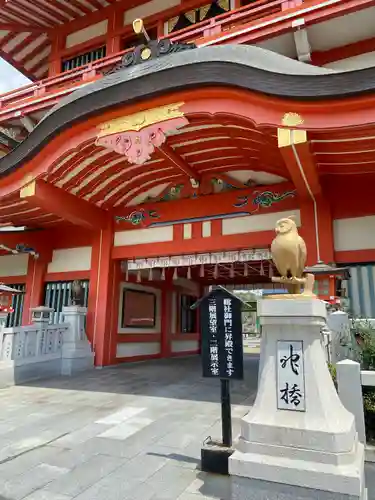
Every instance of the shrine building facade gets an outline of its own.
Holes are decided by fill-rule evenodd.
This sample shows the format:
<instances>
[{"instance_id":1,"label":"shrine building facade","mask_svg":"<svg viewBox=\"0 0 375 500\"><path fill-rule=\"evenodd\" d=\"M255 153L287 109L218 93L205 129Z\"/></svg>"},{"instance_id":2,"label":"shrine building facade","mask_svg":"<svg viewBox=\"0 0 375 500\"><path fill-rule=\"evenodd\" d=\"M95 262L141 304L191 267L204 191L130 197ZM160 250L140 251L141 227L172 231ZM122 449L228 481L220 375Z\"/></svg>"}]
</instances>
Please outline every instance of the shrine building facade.
<instances>
[{"instance_id":1,"label":"shrine building facade","mask_svg":"<svg viewBox=\"0 0 375 500\"><path fill-rule=\"evenodd\" d=\"M69 303L73 280L83 285L87 334L98 366L146 359L199 353L199 313L190 307L210 284L261 290L273 287L271 279L276 272L269 252L277 219L293 216L308 249L308 266L316 274L316 293L326 301L347 300L354 314L375 318L375 61L375 0L216 0L132 0L32 0L15 0L2 4L0 15L0 56L30 79L30 83L0 96L0 281L25 293L15 296L7 326L29 325L33 306L46 305L54 310L52 321L59 322L63 306Z\"/></svg>"}]
</instances>

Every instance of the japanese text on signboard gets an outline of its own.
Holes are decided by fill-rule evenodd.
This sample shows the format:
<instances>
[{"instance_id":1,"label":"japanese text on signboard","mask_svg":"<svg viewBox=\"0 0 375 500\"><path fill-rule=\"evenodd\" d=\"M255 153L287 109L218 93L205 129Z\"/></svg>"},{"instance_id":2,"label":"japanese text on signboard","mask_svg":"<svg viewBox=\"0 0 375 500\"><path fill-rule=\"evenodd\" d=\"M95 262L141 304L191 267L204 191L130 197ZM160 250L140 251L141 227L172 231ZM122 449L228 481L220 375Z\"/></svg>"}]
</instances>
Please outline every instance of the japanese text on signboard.
<instances>
[{"instance_id":1,"label":"japanese text on signboard","mask_svg":"<svg viewBox=\"0 0 375 500\"><path fill-rule=\"evenodd\" d=\"M228 377L231 377L234 371L233 358L233 333L232 329L233 325L232 318L232 301L229 297L224 300L224 342L226 357L226 372Z\"/></svg>"},{"instance_id":2,"label":"japanese text on signboard","mask_svg":"<svg viewBox=\"0 0 375 500\"><path fill-rule=\"evenodd\" d=\"M305 411L305 385L304 374L303 351L303 345L302 341L288 342L290 341L279 341L277 345L277 395L278 409L297 411Z\"/></svg>"},{"instance_id":3,"label":"japanese text on signboard","mask_svg":"<svg viewBox=\"0 0 375 500\"><path fill-rule=\"evenodd\" d=\"M209 299L209 323L210 343L209 347L210 351L210 371L213 376L219 376L219 351L217 333L217 312L216 301L213 299Z\"/></svg>"},{"instance_id":4,"label":"japanese text on signboard","mask_svg":"<svg viewBox=\"0 0 375 500\"><path fill-rule=\"evenodd\" d=\"M202 358L203 372L204 377L214 377L230 379L243 379L243 358L241 306L241 302L224 289L212 291L201 303Z\"/></svg>"}]
</instances>

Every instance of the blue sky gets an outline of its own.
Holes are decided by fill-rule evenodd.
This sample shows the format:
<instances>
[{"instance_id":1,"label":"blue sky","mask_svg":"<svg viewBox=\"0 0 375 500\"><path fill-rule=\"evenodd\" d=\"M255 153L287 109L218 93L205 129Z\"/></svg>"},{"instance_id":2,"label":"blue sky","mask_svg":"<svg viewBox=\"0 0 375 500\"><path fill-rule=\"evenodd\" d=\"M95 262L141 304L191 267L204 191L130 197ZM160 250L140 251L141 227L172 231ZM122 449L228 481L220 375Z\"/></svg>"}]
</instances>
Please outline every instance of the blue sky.
<instances>
[{"instance_id":1,"label":"blue sky","mask_svg":"<svg viewBox=\"0 0 375 500\"><path fill-rule=\"evenodd\" d=\"M20 87L29 83L29 80L5 61L0 58L0 94L16 88Z\"/></svg>"}]
</instances>

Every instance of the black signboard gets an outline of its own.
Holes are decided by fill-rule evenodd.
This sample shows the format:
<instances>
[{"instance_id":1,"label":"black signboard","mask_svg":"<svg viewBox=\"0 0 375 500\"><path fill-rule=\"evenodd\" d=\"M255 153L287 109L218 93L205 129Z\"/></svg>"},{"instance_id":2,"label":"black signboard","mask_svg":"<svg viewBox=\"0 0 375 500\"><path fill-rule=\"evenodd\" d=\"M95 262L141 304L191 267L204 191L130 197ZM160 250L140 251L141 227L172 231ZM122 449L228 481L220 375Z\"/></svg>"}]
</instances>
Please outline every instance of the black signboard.
<instances>
[{"instance_id":1,"label":"black signboard","mask_svg":"<svg viewBox=\"0 0 375 500\"><path fill-rule=\"evenodd\" d=\"M243 379L243 357L242 322L242 301L223 287L217 286L196 304L200 306L201 329L201 350L202 358L203 376L224 379Z\"/></svg>"},{"instance_id":2,"label":"black signboard","mask_svg":"<svg viewBox=\"0 0 375 500\"><path fill-rule=\"evenodd\" d=\"M206 295L199 300L192 308L200 307L201 329L201 352L203 371L203 377L219 378L221 383L222 442L225 447L232 447L231 407L230 396L230 379L243 379L243 352L242 329L242 307L247 304L221 286L216 286ZM215 471L208 468L203 470Z\"/></svg>"}]
</instances>

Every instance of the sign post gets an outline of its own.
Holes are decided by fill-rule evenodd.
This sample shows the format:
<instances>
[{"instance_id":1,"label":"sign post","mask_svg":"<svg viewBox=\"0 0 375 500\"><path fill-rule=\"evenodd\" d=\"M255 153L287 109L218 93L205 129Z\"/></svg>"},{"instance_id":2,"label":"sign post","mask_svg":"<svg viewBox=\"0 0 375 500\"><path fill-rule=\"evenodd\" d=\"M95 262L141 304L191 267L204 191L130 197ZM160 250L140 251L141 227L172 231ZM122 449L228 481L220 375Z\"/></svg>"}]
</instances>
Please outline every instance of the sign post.
<instances>
[{"instance_id":1,"label":"sign post","mask_svg":"<svg viewBox=\"0 0 375 500\"><path fill-rule=\"evenodd\" d=\"M207 439L201 453L201 466L203 471L228 474L228 458L233 453L232 446L232 434L230 388L230 380L243 380L243 351L242 328L242 307L247 305L223 287L219 286L213 288L210 292L199 300L192 308L200 307L202 366L203 377L220 379L221 385L221 407L222 429L222 442L217 442Z\"/></svg>"}]
</instances>

